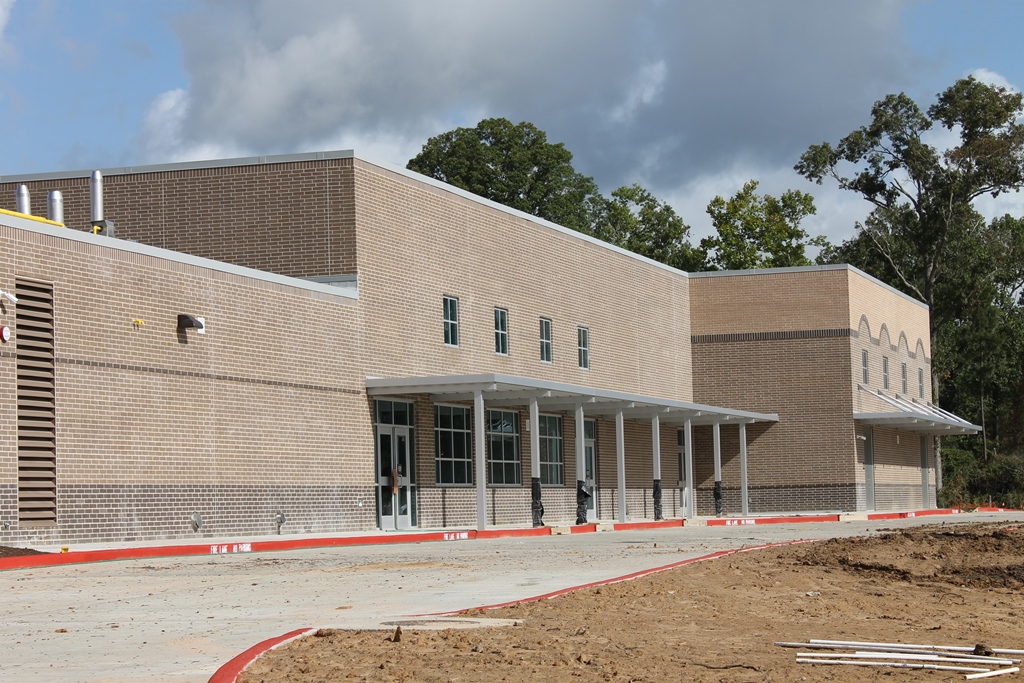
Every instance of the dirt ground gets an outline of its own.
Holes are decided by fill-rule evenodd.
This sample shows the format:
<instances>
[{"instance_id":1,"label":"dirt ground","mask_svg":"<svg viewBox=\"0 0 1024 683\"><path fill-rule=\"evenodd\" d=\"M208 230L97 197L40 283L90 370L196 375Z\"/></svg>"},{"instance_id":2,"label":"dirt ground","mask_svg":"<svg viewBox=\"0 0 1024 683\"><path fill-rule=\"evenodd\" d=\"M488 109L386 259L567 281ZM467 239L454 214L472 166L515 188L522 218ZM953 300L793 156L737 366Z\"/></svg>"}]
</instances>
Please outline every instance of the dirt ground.
<instances>
[{"instance_id":1,"label":"dirt ground","mask_svg":"<svg viewBox=\"0 0 1024 683\"><path fill-rule=\"evenodd\" d=\"M476 613L482 616L522 620L519 626L468 630L416 631L406 629L399 642L392 642L392 632L328 630L290 643L262 656L240 677L240 683L286 683L336 681L394 681L478 683L496 681L681 681L734 682L825 681L963 681L962 672L796 664L796 650L775 646L773 641L856 640L1024 649L1024 530L1011 524L944 524L890 532L879 536L790 545L752 551L692 564L631 581L582 590L558 598ZM1020 680L1020 673L999 680Z\"/></svg>"},{"instance_id":2,"label":"dirt ground","mask_svg":"<svg viewBox=\"0 0 1024 683\"><path fill-rule=\"evenodd\" d=\"M4 546L0 546L0 558L5 557L23 556L27 555L42 554L41 551L25 548L21 548Z\"/></svg>"}]
</instances>

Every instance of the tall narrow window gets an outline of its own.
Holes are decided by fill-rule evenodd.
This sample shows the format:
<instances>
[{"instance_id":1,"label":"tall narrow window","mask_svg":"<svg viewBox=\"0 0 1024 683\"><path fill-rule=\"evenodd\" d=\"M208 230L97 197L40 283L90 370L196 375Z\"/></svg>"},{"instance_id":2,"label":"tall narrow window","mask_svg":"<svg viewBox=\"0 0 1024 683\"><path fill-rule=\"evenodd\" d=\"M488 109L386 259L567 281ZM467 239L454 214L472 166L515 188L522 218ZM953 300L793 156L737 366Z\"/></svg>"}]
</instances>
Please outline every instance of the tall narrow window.
<instances>
[{"instance_id":1,"label":"tall narrow window","mask_svg":"<svg viewBox=\"0 0 1024 683\"><path fill-rule=\"evenodd\" d=\"M506 309L500 308L494 308L495 352L500 355L508 355L508 313Z\"/></svg>"},{"instance_id":2,"label":"tall narrow window","mask_svg":"<svg viewBox=\"0 0 1024 683\"><path fill-rule=\"evenodd\" d=\"M435 449L436 483L440 485L467 485L473 483L472 459L472 439L470 409L466 407L441 405L435 405Z\"/></svg>"},{"instance_id":3,"label":"tall narrow window","mask_svg":"<svg viewBox=\"0 0 1024 683\"><path fill-rule=\"evenodd\" d=\"M869 382L868 357L868 350L862 350L862 381L866 386Z\"/></svg>"},{"instance_id":4,"label":"tall narrow window","mask_svg":"<svg viewBox=\"0 0 1024 683\"><path fill-rule=\"evenodd\" d=\"M919 368L918 371L919 398L924 399L924 374L923 369Z\"/></svg>"},{"instance_id":5,"label":"tall narrow window","mask_svg":"<svg viewBox=\"0 0 1024 683\"><path fill-rule=\"evenodd\" d=\"M552 320L545 318L540 318L540 360L543 362L552 363Z\"/></svg>"},{"instance_id":6,"label":"tall narrow window","mask_svg":"<svg viewBox=\"0 0 1024 683\"><path fill-rule=\"evenodd\" d=\"M497 485L517 485L521 483L519 415L514 411L489 410L487 426L488 448L488 466L490 483Z\"/></svg>"},{"instance_id":7,"label":"tall narrow window","mask_svg":"<svg viewBox=\"0 0 1024 683\"><path fill-rule=\"evenodd\" d=\"M590 365L589 352L589 330L585 327L578 327L578 364L581 369L589 369Z\"/></svg>"},{"instance_id":8,"label":"tall narrow window","mask_svg":"<svg viewBox=\"0 0 1024 683\"><path fill-rule=\"evenodd\" d=\"M56 469L54 314L53 285L17 280L14 288L18 301L15 311L17 355L16 364L18 489L18 521L23 527L55 525L57 504Z\"/></svg>"},{"instance_id":9,"label":"tall narrow window","mask_svg":"<svg viewBox=\"0 0 1024 683\"><path fill-rule=\"evenodd\" d=\"M888 391L889 387L889 365L888 358L883 356L882 372L883 378L883 389Z\"/></svg>"},{"instance_id":10,"label":"tall narrow window","mask_svg":"<svg viewBox=\"0 0 1024 683\"><path fill-rule=\"evenodd\" d=\"M562 433L562 418L554 415L539 415L540 465L540 477L542 485L564 485L564 467Z\"/></svg>"},{"instance_id":11,"label":"tall narrow window","mask_svg":"<svg viewBox=\"0 0 1024 683\"><path fill-rule=\"evenodd\" d=\"M444 315L444 344L450 346L459 346L459 330L458 307L458 299L450 296L443 297Z\"/></svg>"},{"instance_id":12,"label":"tall narrow window","mask_svg":"<svg viewBox=\"0 0 1024 683\"><path fill-rule=\"evenodd\" d=\"M902 363L901 366L902 392L904 394L908 394L908 382L907 367L906 363Z\"/></svg>"}]
</instances>

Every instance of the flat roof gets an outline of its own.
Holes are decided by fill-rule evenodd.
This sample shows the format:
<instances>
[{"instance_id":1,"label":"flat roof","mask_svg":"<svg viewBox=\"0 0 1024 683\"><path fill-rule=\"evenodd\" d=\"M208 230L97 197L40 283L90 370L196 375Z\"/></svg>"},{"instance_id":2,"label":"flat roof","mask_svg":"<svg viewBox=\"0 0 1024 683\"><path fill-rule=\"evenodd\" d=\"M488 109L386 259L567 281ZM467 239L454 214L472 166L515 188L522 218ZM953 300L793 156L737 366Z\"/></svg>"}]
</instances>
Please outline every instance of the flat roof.
<instances>
[{"instance_id":1,"label":"flat roof","mask_svg":"<svg viewBox=\"0 0 1024 683\"><path fill-rule=\"evenodd\" d=\"M90 177L93 170L98 170L104 175L125 175L273 164L280 164L333 159L356 159L383 169L468 199L502 212L594 244L637 260L686 277L704 278L711 277L728 277L838 270L852 271L913 303L928 308L926 304L851 265L843 264L743 270L686 272L536 216L512 208L435 179L396 165L367 158L350 149L299 153L265 155L132 166L13 175L0 175L0 183L27 182Z\"/></svg>"},{"instance_id":2,"label":"flat roof","mask_svg":"<svg viewBox=\"0 0 1024 683\"><path fill-rule=\"evenodd\" d=\"M901 297L926 309L930 308L927 304L899 290L850 264L830 264L828 265L817 265L759 269L714 271L705 271L689 273L690 278L737 277L778 274L846 270L857 274Z\"/></svg>"},{"instance_id":3,"label":"flat roof","mask_svg":"<svg viewBox=\"0 0 1024 683\"><path fill-rule=\"evenodd\" d=\"M690 275L686 272L544 219L512 208L399 166L370 159L358 154L353 149L315 152L269 155L119 167L0 176L0 183L31 182L77 178L89 178L94 170L99 170L104 176L154 173L273 164L280 164L333 159L355 159L470 200L496 210L602 247L659 268L686 277Z\"/></svg>"},{"instance_id":4,"label":"flat roof","mask_svg":"<svg viewBox=\"0 0 1024 683\"><path fill-rule=\"evenodd\" d=\"M621 410L627 419L647 419L657 415L665 424L680 424L689 419L692 424L775 422L779 420L778 415L725 408L652 396L501 374L488 373L484 374L382 378L367 377L366 382L367 394L371 396L397 396L415 394L428 394L437 402L471 402L478 391L482 393L485 404L514 406L525 405L535 398L541 408L549 410L573 410L578 404L583 404L585 415L611 415Z\"/></svg>"},{"instance_id":5,"label":"flat roof","mask_svg":"<svg viewBox=\"0 0 1024 683\"><path fill-rule=\"evenodd\" d=\"M317 282L254 269L161 248L137 242L94 234L65 227L43 218L4 211L0 213L0 225L59 238L184 264L243 277L350 299L358 299L358 286L347 278L334 278L331 282Z\"/></svg>"}]
</instances>

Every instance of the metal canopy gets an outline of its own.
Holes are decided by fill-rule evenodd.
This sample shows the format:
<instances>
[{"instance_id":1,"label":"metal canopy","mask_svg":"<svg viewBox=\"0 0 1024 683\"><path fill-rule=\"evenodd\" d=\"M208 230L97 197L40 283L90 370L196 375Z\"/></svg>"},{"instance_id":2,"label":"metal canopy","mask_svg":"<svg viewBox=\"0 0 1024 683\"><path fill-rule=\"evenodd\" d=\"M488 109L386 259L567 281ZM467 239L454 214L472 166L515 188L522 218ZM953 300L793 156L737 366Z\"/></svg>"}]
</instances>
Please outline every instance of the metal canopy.
<instances>
[{"instance_id":1,"label":"metal canopy","mask_svg":"<svg viewBox=\"0 0 1024 683\"><path fill-rule=\"evenodd\" d=\"M881 391L876 391L859 384L858 388L893 406L896 410L885 412L855 412L852 417L863 424L885 426L929 435L972 434L980 432L982 428L936 406L912 398L908 399L893 395L888 395Z\"/></svg>"},{"instance_id":2,"label":"metal canopy","mask_svg":"<svg viewBox=\"0 0 1024 683\"><path fill-rule=\"evenodd\" d=\"M695 403L501 374L465 375L391 378L366 378L367 394L371 396L399 396L413 394L429 394L433 402L472 402L477 391L481 392L484 401L492 406L508 406L527 405L534 397L542 410L570 411L581 403L587 415L614 415L621 410L624 418L635 420L651 420L656 414L663 424L684 424L688 418L693 425L724 423L778 422L778 415L737 410Z\"/></svg>"}]
</instances>

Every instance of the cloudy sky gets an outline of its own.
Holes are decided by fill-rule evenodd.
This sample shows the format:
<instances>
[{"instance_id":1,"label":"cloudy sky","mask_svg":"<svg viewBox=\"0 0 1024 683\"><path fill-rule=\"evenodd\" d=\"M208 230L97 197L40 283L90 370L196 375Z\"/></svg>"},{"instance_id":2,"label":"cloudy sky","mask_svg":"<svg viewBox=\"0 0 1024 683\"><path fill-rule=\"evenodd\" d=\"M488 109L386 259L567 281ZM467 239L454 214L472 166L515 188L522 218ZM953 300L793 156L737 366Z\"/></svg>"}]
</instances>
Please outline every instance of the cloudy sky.
<instances>
[{"instance_id":1,"label":"cloudy sky","mask_svg":"<svg viewBox=\"0 0 1024 683\"><path fill-rule=\"evenodd\" d=\"M819 212L804 227L837 240L851 235L853 223L866 213L864 203L829 186L808 185L791 168L809 144L836 140L867 121L872 102L902 90L927 108L937 93L967 74L1016 88L1024 85L1019 32L1024 23L1024 3L1011 0L325 0L0 0L0 175L251 155L353 148L366 157L403 166L430 136L492 116L531 122L573 151L576 170L594 177L605 192L636 181L674 205L698 238L711 228L704 207L716 195L729 196L753 177L772 195L794 187L814 194ZM985 211L1024 213L1024 200L1014 195Z\"/></svg>"}]
</instances>

